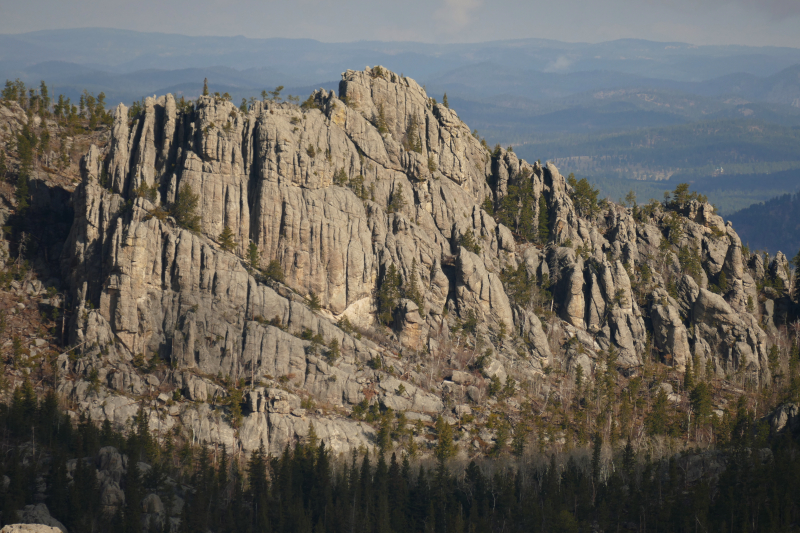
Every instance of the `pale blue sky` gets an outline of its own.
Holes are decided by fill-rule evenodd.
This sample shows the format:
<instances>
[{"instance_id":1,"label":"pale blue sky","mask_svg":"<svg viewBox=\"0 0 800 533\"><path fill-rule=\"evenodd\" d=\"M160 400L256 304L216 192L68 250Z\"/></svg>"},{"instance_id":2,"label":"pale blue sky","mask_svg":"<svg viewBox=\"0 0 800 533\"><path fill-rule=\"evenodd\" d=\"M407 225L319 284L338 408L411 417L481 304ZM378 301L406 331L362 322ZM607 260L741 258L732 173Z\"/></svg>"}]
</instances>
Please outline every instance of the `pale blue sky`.
<instances>
[{"instance_id":1,"label":"pale blue sky","mask_svg":"<svg viewBox=\"0 0 800 533\"><path fill-rule=\"evenodd\" d=\"M364 40L407 40L429 42L472 42L514 38L540 37L568 41L596 42L624 38L640 38L661 41L679 41L700 44L726 44L800 46L800 0L493 0L396 0L391 2L371 0L135 0L0 0L0 33L17 33L45 29L104 27L194 35L242 35L254 38L279 37L305 37L330 42Z\"/></svg>"}]
</instances>

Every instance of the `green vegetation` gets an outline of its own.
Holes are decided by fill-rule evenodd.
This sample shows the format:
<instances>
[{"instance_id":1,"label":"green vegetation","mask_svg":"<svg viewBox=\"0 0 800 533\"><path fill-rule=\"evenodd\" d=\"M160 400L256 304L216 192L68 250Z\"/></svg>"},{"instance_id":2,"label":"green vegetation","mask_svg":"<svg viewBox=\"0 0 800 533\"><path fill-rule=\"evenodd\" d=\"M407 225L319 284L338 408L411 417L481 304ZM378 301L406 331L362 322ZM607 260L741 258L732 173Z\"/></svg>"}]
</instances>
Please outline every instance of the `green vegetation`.
<instances>
[{"instance_id":1,"label":"green vegetation","mask_svg":"<svg viewBox=\"0 0 800 533\"><path fill-rule=\"evenodd\" d=\"M398 183L391 193L389 202L387 206L387 212L392 213L401 212L406 205L406 204L403 192L403 187L402 183Z\"/></svg>"},{"instance_id":2,"label":"green vegetation","mask_svg":"<svg viewBox=\"0 0 800 533\"><path fill-rule=\"evenodd\" d=\"M269 457L263 446L244 460L230 455L224 445L216 451L176 431L157 437L149 431L146 410L140 409L127 433L116 432L108 422L98 427L84 417L75 422L61 410L54 392L38 401L29 380L13 391L11 401L0 408L5 453L0 461L0 469L10 484L0 495L4 524L15 521L15 511L33 503L38 486L43 487L50 513L72 531L141 531L143 497L156 490L167 502L176 495L169 476L181 488L184 505L178 531L252 532L256 531L342 533L352 531L530 531L539 532L616 531L619 524L640 524L647 515L646 531L789 531L800 518L800 508L794 496L800 491L800 447L790 435L767 442L744 403L735 403L726 438L722 439L719 458L725 466L716 481L691 476L692 461L683 454L654 460L624 441L606 457L607 443L599 433L592 434L588 456L553 455L532 463L510 464L504 457L510 437L512 451L523 449L527 431L499 418L491 454L502 458L453 467L449 462L457 450L454 429L441 417L436 420L434 452L439 464L428 467L412 463L417 444L410 438L404 417L366 402L357 406L361 417L378 425L377 454L355 452L347 458L337 458L310 427L307 436L275 457ZM95 468L103 446L114 446L131 459L120 478L126 499L117 513L104 513ZM227 410L234 425L239 425L241 389L231 386ZM692 391L692 403L699 419L708 418L708 404L700 384ZM389 455L394 441L408 442L408 456ZM23 461L31 446L20 446L36 435L35 461ZM651 431L669 432L668 424L653 418ZM135 466L140 460L151 465L146 471ZM669 418L666 408L659 416Z\"/></svg>"},{"instance_id":3,"label":"green vegetation","mask_svg":"<svg viewBox=\"0 0 800 533\"><path fill-rule=\"evenodd\" d=\"M156 201L158 197L158 186L155 184L151 187L143 180L139 185L134 191L134 195L140 198L144 198L152 203ZM106 184L101 183L101 185L110 186L107 182Z\"/></svg>"},{"instance_id":4,"label":"green vegetation","mask_svg":"<svg viewBox=\"0 0 800 533\"><path fill-rule=\"evenodd\" d=\"M372 120L373 124L378 130L381 135L389 133L389 128L386 120L384 107L382 102L378 107L378 111L376 115L374 115Z\"/></svg>"},{"instance_id":5,"label":"green vegetation","mask_svg":"<svg viewBox=\"0 0 800 533\"><path fill-rule=\"evenodd\" d=\"M424 305L424 301L423 294L419 287L417 269L417 262L415 257L412 261L412 268L407 281L403 286L402 290L403 294L403 297L412 301L416 304L422 313Z\"/></svg>"},{"instance_id":6,"label":"green vegetation","mask_svg":"<svg viewBox=\"0 0 800 533\"><path fill-rule=\"evenodd\" d=\"M481 254L481 248L476 239L472 229L467 229L464 233L459 236L458 241L458 245L463 248L473 253L477 254Z\"/></svg>"},{"instance_id":7,"label":"green vegetation","mask_svg":"<svg viewBox=\"0 0 800 533\"><path fill-rule=\"evenodd\" d=\"M312 291L309 296L308 300L308 304L309 308L313 311L319 311L321 308L321 302L318 295Z\"/></svg>"},{"instance_id":8,"label":"green vegetation","mask_svg":"<svg viewBox=\"0 0 800 533\"><path fill-rule=\"evenodd\" d=\"M530 276L524 263L520 263L516 269L508 268L504 269L500 275L501 282L511 302L525 309L530 303L535 306L540 305L551 298L550 289L550 281L546 274L540 285L535 276Z\"/></svg>"},{"instance_id":9,"label":"green vegetation","mask_svg":"<svg viewBox=\"0 0 800 533\"><path fill-rule=\"evenodd\" d=\"M197 214L199 203L199 196L195 194L191 185L187 184L179 189L176 200L169 208L170 213L176 221L178 225L191 231L197 232L201 231L201 216Z\"/></svg>"},{"instance_id":10,"label":"green vegetation","mask_svg":"<svg viewBox=\"0 0 800 533\"><path fill-rule=\"evenodd\" d=\"M284 273L282 269L281 263L276 259L270 261L264 271L264 275L268 278L276 282L280 283L284 282Z\"/></svg>"},{"instance_id":11,"label":"green vegetation","mask_svg":"<svg viewBox=\"0 0 800 533\"><path fill-rule=\"evenodd\" d=\"M484 209L491 206L496 220L506 226L514 232L516 238L528 242L537 242L540 236L539 225L539 220L535 215L535 209L536 203L532 188L531 173L526 168L521 174L510 176L507 187L507 194L495 205L485 201ZM495 158L500 154L498 145L495 150Z\"/></svg>"},{"instance_id":12,"label":"green vegetation","mask_svg":"<svg viewBox=\"0 0 800 533\"><path fill-rule=\"evenodd\" d=\"M755 204L747 208L732 214L729 217L743 243L749 243L752 249L768 251L773 254L782 251L791 257L800 247L800 228L798 224L800 217L800 193L784 195L759 204Z\"/></svg>"},{"instance_id":13,"label":"green vegetation","mask_svg":"<svg viewBox=\"0 0 800 533\"><path fill-rule=\"evenodd\" d=\"M405 135L402 142L405 150L420 153L422 152L422 142L418 132L419 128L419 124L416 115L412 115L409 119Z\"/></svg>"},{"instance_id":14,"label":"green vegetation","mask_svg":"<svg viewBox=\"0 0 800 533\"><path fill-rule=\"evenodd\" d=\"M300 106L302 110L308 111L314 109L322 109L320 105L316 101L313 96L314 95L310 95Z\"/></svg>"},{"instance_id":15,"label":"green vegetation","mask_svg":"<svg viewBox=\"0 0 800 533\"><path fill-rule=\"evenodd\" d=\"M665 194L665 207L673 209L682 209L694 200L702 203L708 202L708 197L695 191L689 191L690 185L687 183L680 183L669 197Z\"/></svg>"},{"instance_id":16,"label":"green vegetation","mask_svg":"<svg viewBox=\"0 0 800 533\"><path fill-rule=\"evenodd\" d=\"M538 213L537 218L538 222L537 226L538 232L538 242L541 244L547 243L549 236L549 208L543 194L540 194L538 205Z\"/></svg>"},{"instance_id":17,"label":"green vegetation","mask_svg":"<svg viewBox=\"0 0 800 533\"><path fill-rule=\"evenodd\" d=\"M579 215L586 217L592 217L597 214L599 210L598 201L599 190L593 188L589 182L584 178L577 180L572 172L567 179L568 184L573 188L570 192L570 196Z\"/></svg>"},{"instance_id":18,"label":"green vegetation","mask_svg":"<svg viewBox=\"0 0 800 533\"><path fill-rule=\"evenodd\" d=\"M255 243L251 241L248 246L248 262L251 268L255 270L259 270L259 261L260 263L258 247Z\"/></svg>"},{"instance_id":19,"label":"green vegetation","mask_svg":"<svg viewBox=\"0 0 800 533\"><path fill-rule=\"evenodd\" d=\"M226 225L223 230L221 234L219 235L218 240L222 249L227 252L231 252L236 248L237 244L234 239L235 236L231 229Z\"/></svg>"},{"instance_id":20,"label":"green vegetation","mask_svg":"<svg viewBox=\"0 0 800 533\"><path fill-rule=\"evenodd\" d=\"M383 280L376 294L377 312L377 317L382 324L389 325L394 321L394 311L398 304L400 296L400 277L394 264L390 264L386 270Z\"/></svg>"},{"instance_id":21,"label":"green vegetation","mask_svg":"<svg viewBox=\"0 0 800 533\"><path fill-rule=\"evenodd\" d=\"M273 91L269 91L263 90L261 93L262 100L277 103L283 99L280 95L284 88L284 86L282 85L277 87Z\"/></svg>"}]
</instances>

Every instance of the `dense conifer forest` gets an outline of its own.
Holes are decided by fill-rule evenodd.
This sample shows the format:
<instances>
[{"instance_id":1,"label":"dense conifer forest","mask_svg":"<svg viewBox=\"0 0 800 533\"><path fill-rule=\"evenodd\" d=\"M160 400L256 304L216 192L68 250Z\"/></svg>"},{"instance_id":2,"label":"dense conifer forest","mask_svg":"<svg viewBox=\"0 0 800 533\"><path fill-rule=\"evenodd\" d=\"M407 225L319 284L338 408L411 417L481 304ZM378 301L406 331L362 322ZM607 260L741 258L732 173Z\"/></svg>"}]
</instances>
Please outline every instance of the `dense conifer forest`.
<instances>
[{"instance_id":1,"label":"dense conifer forest","mask_svg":"<svg viewBox=\"0 0 800 533\"><path fill-rule=\"evenodd\" d=\"M71 531L142 531L143 496L156 491L167 505L183 502L182 520L173 526L175 531L256 532L457 532L526 531L567 532L590 531L794 531L800 518L797 496L800 490L800 448L789 432L771 438L741 400L729 427L718 446L656 458L635 448L633 439L610 448L598 432L589 447L564 453L535 453L514 457L501 453L495 458L456 462L444 451L435 462L364 450L349 457L335 457L313 434L278 457L268 457L262 449L245 459L221 449L185 442L179 445L170 435L158 442L146 427L144 407L125 435L84 418L74 422L64 413L52 391L38 401L29 380L15 390L11 402L0 406L3 454L0 472L6 481L0 495L3 524L15 522L16 511L43 498L50 510ZM97 476L100 451L110 445L127 455L127 470L120 479L126 502L115 513L108 513L99 496ZM149 531L162 531L154 522ZM437 451L448 445L440 442Z\"/></svg>"}]
</instances>

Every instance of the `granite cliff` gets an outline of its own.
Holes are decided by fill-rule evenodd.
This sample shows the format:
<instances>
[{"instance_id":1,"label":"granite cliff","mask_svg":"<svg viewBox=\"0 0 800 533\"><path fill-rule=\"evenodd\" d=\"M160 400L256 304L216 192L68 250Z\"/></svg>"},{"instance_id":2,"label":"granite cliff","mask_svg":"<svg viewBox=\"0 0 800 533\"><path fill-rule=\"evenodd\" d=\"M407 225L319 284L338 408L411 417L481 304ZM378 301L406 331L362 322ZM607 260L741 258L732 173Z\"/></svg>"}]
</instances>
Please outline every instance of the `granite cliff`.
<instances>
[{"instance_id":1,"label":"granite cliff","mask_svg":"<svg viewBox=\"0 0 800 533\"><path fill-rule=\"evenodd\" d=\"M768 263L744 250L736 232L703 201L678 191L668 202L629 207L587 199L551 164L527 163L508 150L487 147L446 105L433 101L416 82L378 67L344 72L338 94L317 90L305 103L253 102L246 111L217 96L204 96L188 105L170 95L149 99L135 116L123 105L116 108L108 146L89 149L81 164L83 179L71 198L75 217L61 256L62 271L74 308L68 330L74 354L60 357L61 392L94 419L125 425L145 401L155 433L179 427L194 439L251 452L262 442L274 454L313 428L336 451L375 444L375 429L351 415L373 404L405 413L410 420L452 419L485 404L491 379L520 392L510 409L559 394L549 386L551 369L592 377L612 351L623 375L634 376L651 357L682 371L687 363L722 378L738 373L755 382L771 379L767 359L770 332L791 313L791 272L782 253ZM201 220L198 232L181 227L168 211L186 187L197 193ZM386 327L378 321L378 293L396 271L400 288ZM230 397L243 392L241 422L231 416ZM260 267L279 264L283 280L267 279ZM522 230L533 221L544 221L536 238ZM220 241L226 226L233 233L233 248ZM258 261L249 256L254 243Z\"/></svg>"}]
</instances>

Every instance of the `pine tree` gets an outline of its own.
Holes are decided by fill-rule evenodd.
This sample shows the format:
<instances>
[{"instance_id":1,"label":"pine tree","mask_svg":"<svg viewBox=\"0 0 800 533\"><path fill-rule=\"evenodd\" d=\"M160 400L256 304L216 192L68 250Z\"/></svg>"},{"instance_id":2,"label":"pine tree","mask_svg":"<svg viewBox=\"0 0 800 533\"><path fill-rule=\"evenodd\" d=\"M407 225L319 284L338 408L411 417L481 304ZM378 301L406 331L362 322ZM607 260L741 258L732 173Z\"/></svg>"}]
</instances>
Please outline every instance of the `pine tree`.
<instances>
[{"instance_id":1,"label":"pine tree","mask_svg":"<svg viewBox=\"0 0 800 533\"><path fill-rule=\"evenodd\" d=\"M272 91L268 91L270 96L269 100L273 102L280 102L282 98L281 98L280 94L284 88L283 84L282 86L278 86Z\"/></svg>"},{"instance_id":2,"label":"pine tree","mask_svg":"<svg viewBox=\"0 0 800 533\"><path fill-rule=\"evenodd\" d=\"M509 437L509 428L507 422L502 422L497 429L495 436L495 442L491 450L490 454L495 457L497 457L501 454L504 449Z\"/></svg>"},{"instance_id":3,"label":"pine tree","mask_svg":"<svg viewBox=\"0 0 800 533\"><path fill-rule=\"evenodd\" d=\"M228 252L230 252L235 249L236 243L234 239L234 235L231 229L226 225L223 230L221 234L219 235L218 240L222 249Z\"/></svg>"},{"instance_id":4,"label":"pine tree","mask_svg":"<svg viewBox=\"0 0 800 533\"><path fill-rule=\"evenodd\" d=\"M690 394L690 400L692 408L699 424L710 416L713 408L711 393L706 383L700 382L693 389Z\"/></svg>"},{"instance_id":5,"label":"pine tree","mask_svg":"<svg viewBox=\"0 0 800 533\"><path fill-rule=\"evenodd\" d=\"M601 468L601 456L603 440L600 432L596 432L593 438L592 468L592 476L596 482L600 482Z\"/></svg>"},{"instance_id":6,"label":"pine tree","mask_svg":"<svg viewBox=\"0 0 800 533\"><path fill-rule=\"evenodd\" d=\"M385 134L389 132L388 125L385 116L385 112L383 104L381 103L378 109L378 114L373 117L373 124L378 130L379 134Z\"/></svg>"},{"instance_id":7,"label":"pine tree","mask_svg":"<svg viewBox=\"0 0 800 533\"><path fill-rule=\"evenodd\" d=\"M669 425L668 406L668 397L663 387L658 387L658 391L651 411L646 418L646 426L651 435L662 435L666 434Z\"/></svg>"},{"instance_id":8,"label":"pine tree","mask_svg":"<svg viewBox=\"0 0 800 533\"><path fill-rule=\"evenodd\" d=\"M230 418L231 424L234 428L238 428L240 426L243 419L243 415L241 406L243 399L243 394L241 390L233 386L229 391L228 403L230 411Z\"/></svg>"},{"instance_id":9,"label":"pine tree","mask_svg":"<svg viewBox=\"0 0 800 533\"><path fill-rule=\"evenodd\" d=\"M451 426L439 415L436 422L437 444L433 453L442 464L448 459L456 455L457 450L453 438L453 431Z\"/></svg>"},{"instance_id":10,"label":"pine tree","mask_svg":"<svg viewBox=\"0 0 800 533\"><path fill-rule=\"evenodd\" d=\"M321 303L319 297L316 293L312 292L311 291L309 298L309 304L308 304L310 309L316 311L320 310L321 306Z\"/></svg>"},{"instance_id":11,"label":"pine tree","mask_svg":"<svg viewBox=\"0 0 800 533\"><path fill-rule=\"evenodd\" d=\"M328 346L327 358L330 364L331 363L335 362L341 355L338 339L334 338L330 342Z\"/></svg>"},{"instance_id":12,"label":"pine tree","mask_svg":"<svg viewBox=\"0 0 800 533\"><path fill-rule=\"evenodd\" d=\"M421 313L423 308L423 297L417 281L417 266L416 257L412 261L412 267L411 272L407 281L407 285L403 289L404 297L413 301L417 305Z\"/></svg>"},{"instance_id":13,"label":"pine tree","mask_svg":"<svg viewBox=\"0 0 800 533\"><path fill-rule=\"evenodd\" d=\"M448 99L446 92L445 92L443 96L443 102L442 100L443 105L447 108L449 108L449 104Z\"/></svg>"},{"instance_id":14,"label":"pine tree","mask_svg":"<svg viewBox=\"0 0 800 533\"><path fill-rule=\"evenodd\" d=\"M259 265L259 258L258 247L255 243L251 241L248 247L248 260L251 268L258 271Z\"/></svg>"},{"instance_id":15,"label":"pine tree","mask_svg":"<svg viewBox=\"0 0 800 533\"><path fill-rule=\"evenodd\" d=\"M209 94L208 83L208 79L206 78L204 78L203 88L202 95L204 96L208 96Z\"/></svg>"},{"instance_id":16,"label":"pine tree","mask_svg":"<svg viewBox=\"0 0 800 533\"><path fill-rule=\"evenodd\" d=\"M41 111L42 116L49 114L49 110L51 102L48 89L43 79L40 85L40 97L42 102Z\"/></svg>"},{"instance_id":17,"label":"pine tree","mask_svg":"<svg viewBox=\"0 0 800 533\"><path fill-rule=\"evenodd\" d=\"M7 165L5 151L0 151L0 181L5 181L5 179L7 171Z\"/></svg>"},{"instance_id":18,"label":"pine tree","mask_svg":"<svg viewBox=\"0 0 800 533\"><path fill-rule=\"evenodd\" d=\"M523 456L527 440L528 432L529 432L528 427L524 424L519 424L515 429L511 444L512 452L518 458Z\"/></svg>"},{"instance_id":19,"label":"pine tree","mask_svg":"<svg viewBox=\"0 0 800 533\"><path fill-rule=\"evenodd\" d=\"M687 358L685 367L684 382L684 391L691 391L694 387L694 375L692 366L692 362L691 358Z\"/></svg>"},{"instance_id":20,"label":"pine tree","mask_svg":"<svg viewBox=\"0 0 800 533\"><path fill-rule=\"evenodd\" d=\"M391 409L388 409L381 417L379 425L379 430L377 436L377 443L381 454L385 454L390 450L392 442L391 441L391 424L393 416Z\"/></svg>"},{"instance_id":21,"label":"pine tree","mask_svg":"<svg viewBox=\"0 0 800 533\"><path fill-rule=\"evenodd\" d=\"M394 311L397 306L400 295L400 277L394 264L390 264L386 271L383 281L377 293L378 318L382 324L389 325L393 320L393 315Z\"/></svg>"},{"instance_id":22,"label":"pine tree","mask_svg":"<svg viewBox=\"0 0 800 533\"><path fill-rule=\"evenodd\" d=\"M549 237L549 213L547 203L543 194L540 194L539 201L538 226L538 239L540 244L546 244Z\"/></svg>"},{"instance_id":23,"label":"pine tree","mask_svg":"<svg viewBox=\"0 0 800 533\"><path fill-rule=\"evenodd\" d=\"M421 153L422 151L422 143L418 133L419 124L416 115L412 115L409 120L408 123L403 141L403 145L406 150Z\"/></svg>"},{"instance_id":24,"label":"pine tree","mask_svg":"<svg viewBox=\"0 0 800 533\"><path fill-rule=\"evenodd\" d=\"M403 186L401 182L392 192L390 201L387 207L387 213L393 213L401 211L406 205L405 200L403 194Z\"/></svg>"},{"instance_id":25,"label":"pine tree","mask_svg":"<svg viewBox=\"0 0 800 533\"><path fill-rule=\"evenodd\" d=\"M631 481L635 472L635 456L633 448L630 437L628 437L626 445L623 452L623 459L622 463L624 472L629 481Z\"/></svg>"},{"instance_id":26,"label":"pine tree","mask_svg":"<svg viewBox=\"0 0 800 533\"><path fill-rule=\"evenodd\" d=\"M800 251L792 258L791 262L795 268L795 272L798 273L795 277L794 282L794 296L795 300L800 300ZM749 305L752 302L748 302Z\"/></svg>"}]
</instances>

